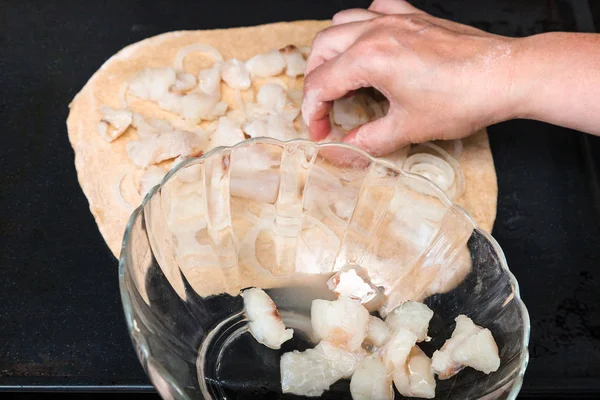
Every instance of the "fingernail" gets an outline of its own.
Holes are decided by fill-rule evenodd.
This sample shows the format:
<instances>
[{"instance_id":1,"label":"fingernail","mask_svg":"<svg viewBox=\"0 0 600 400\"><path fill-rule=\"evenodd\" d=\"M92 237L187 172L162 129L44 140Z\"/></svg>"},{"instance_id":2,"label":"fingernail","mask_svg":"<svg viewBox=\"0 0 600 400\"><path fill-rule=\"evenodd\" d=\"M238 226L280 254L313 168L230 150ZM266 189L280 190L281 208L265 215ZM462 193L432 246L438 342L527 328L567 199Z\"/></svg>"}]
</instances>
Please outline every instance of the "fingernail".
<instances>
[{"instance_id":1,"label":"fingernail","mask_svg":"<svg viewBox=\"0 0 600 400\"><path fill-rule=\"evenodd\" d=\"M301 110L303 119L306 125L309 126L316 109L322 104L318 99L322 89L316 88L318 89L309 89L305 94L302 104Z\"/></svg>"}]
</instances>

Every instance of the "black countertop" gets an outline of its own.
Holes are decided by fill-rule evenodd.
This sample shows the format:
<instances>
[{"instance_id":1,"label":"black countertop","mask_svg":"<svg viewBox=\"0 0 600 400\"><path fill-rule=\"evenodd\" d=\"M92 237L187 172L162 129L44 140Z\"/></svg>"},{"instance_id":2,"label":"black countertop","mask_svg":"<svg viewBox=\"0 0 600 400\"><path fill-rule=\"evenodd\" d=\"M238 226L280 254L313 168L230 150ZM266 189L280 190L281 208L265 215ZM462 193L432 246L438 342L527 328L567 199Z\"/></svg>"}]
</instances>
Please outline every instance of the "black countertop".
<instances>
[{"instance_id":1,"label":"black countertop","mask_svg":"<svg viewBox=\"0 0 600 400\"><path fill-rule=\"evenodd\" d=\"M43 390L153 392L136 358L126 330L118 290L117 263L100 236L78 184L65 125L69 102L90 76L109 57L125 45L170 30L223 28L297 19L324 19L341 9L368 5L369 1L144 1L42 1L4 0L0 2L0 248L0 391ZM573 398L600 394L600 139L533 121L510 121L489 128L490 138L499 184L498 215L493 234L500 243L517 278L532 319L531 358L522 393L523 398L562 396ZM585 0L473 0L413 1L435 15L468 23L495 33L520 36L552 30L593 31L599 5Z\"/></svg>"}]
</instances>

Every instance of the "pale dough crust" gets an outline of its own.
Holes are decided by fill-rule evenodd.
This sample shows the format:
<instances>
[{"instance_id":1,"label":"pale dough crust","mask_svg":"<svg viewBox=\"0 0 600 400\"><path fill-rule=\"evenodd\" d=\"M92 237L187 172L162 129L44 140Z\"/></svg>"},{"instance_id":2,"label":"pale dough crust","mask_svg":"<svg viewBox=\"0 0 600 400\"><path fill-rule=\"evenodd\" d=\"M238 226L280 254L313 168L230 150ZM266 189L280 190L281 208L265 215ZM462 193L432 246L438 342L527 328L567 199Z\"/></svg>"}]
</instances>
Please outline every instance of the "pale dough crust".
<instances>
[{"instance_id":1,"label":"pale dough crust","mask_svg":"<svg viewBox=\"0 0 600 400\"><path fill-rule=\"evenodd\" d=\"M140 172L127 157L125 146L128 141L135 137L135 133L130 130L111 144L104 141L98 133L96 126L101 118L100 106L104 104L114 107L119 107L119 92L124 83L143 68L171 66L179 49L192 43L206 43L218 49L226 59L233 57L244 60L262 52L292 44L299 46L309 46L317 32L330 25L330 21L297 21L277 23L259 26L219 30L170 32L147 39L124 48L104 63L72 101L67 122L69 139L75 151L75 164L80 184L89 202L91 211L103 237L115 256L119 255L125 227L132 210L141 200L135 189L135 178ZM466 178L466 192L458 201L484 230L491 231L496 216L497 186L495 170L486 132L483 130L463 141L464 148L459 160ZM151 106L134 101L131 107L140 112L151 112L155 118L173 119L173 115ZM195 58L190 55L186 60L185 67L194 73L208 65L209 58ZM122 178L121 186L126 199L131 205L124 204L116 194L116 183ZM229 98L227 103L234 104Z\"/></svg>"}]
</instances>

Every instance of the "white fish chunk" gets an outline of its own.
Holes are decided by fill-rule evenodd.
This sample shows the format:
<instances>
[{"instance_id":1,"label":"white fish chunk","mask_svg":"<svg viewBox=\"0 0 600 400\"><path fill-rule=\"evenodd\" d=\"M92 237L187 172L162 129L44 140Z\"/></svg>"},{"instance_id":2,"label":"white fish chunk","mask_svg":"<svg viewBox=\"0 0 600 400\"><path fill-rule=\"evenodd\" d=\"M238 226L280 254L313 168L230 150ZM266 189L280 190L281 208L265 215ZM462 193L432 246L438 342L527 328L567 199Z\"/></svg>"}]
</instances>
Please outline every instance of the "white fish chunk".
<instances>
[{"instance_id":1,"label":"white fish chunk","mask_svg":"<svg viewBox=\"0 0 600 400\"><path fill-rule=\"evenodd\" d=\"M354 199L339 198L339 199L334 200L333 206L335 211L335 214L341 218L346 219L350 218L353 212L355 207L355 203Z\"/></svg>"},{"instance_id":2,"label":"white fish chunk","mask_svg":"<svg viewBox=\"0 0 600 400\"><path fill-rule=\"evenodd\" d=\"M229 110L225 115L225 116L237 125L240 126L246 124L248 119L246 113L241 109L232 109L234 110Z\"/></svg>"},{"instance_id":3,"label":"white fish chunk","mask_svg":"<svg viewBox=\"0 0 600 400\"><path fill-rule=\"evenodd\" d=\"M339 296L345 296L358 301L362 304L368 303L371 300L378 294L377 287L371 284L366 277L364 278L358 274L356 268L353 266L348 266L341 269L327 281L328 288ZM361 275L364 275L361 270Z\"/></svg>"},{"instance_id":4,"label":"white fish chunk","mask_svg":"<svg viewBox=\"0 0 600 400\"><path fill-rule=\"evenodd\" d=\"M201 70L198 75L198 79L199 87L198 85L199 92L204 93L208 95L216 97L220 97L220 85L222 74L223 62L215 62L212 67Z\"/></svg>"},{"instance_id":5,"label":"white fish chunk","mask_svg":"<svg viewBox=\"0 0 600 400\"><path fill-rule=\"evenodd\" d=\"M269 110L260 104L252 102L245 102L244 106L246 115L250 121L255 120L266 120L269 114Z\"/></svg>"},{"instance_id":6,"label":"white fish chunk","mask_svg":"<svg viewBox=\"0 0 600 400\"><path fill-rule=\"evenodd\" d=\"M318 338L331 343L336 346L342 347L352 351L359 349L366 336L369 317L369 313L359 302L343 296L334 301L318 300L313 300L311 310L311 322L314 333Z\"/></svg>"},{"instance_id":7,"label":"white fish chunk","mask_svg":"<svg viewBox=\"0 0 600 400\"><path fill-rule=\"evenodd\" d=\"M268 116L267 123L268 137L280 140L285 141L291 140L296 138L296 132L293 123L282 114L277 114Z\"/></svg>"},{"instance_id":8,"label":"white fish chunk","mask_svg":"<svg viewBox=\"0 0 600 400\"><path fill-rule=\"evenodd\" d=\"M392 378L390 374L386 369L379 355L380 354L372 354L361 361L353 375L350 384L350 391L353 400L390 400L394 398L394 394L392 388Z\"/></svg>"},{"instance_id":9,"label":"white fish chunk","mask_svg":"<svg viewBox=\"0 0 600 400\"><path fill-rule=\"evenodd\" d=\"M361 360L362 360L368 355L362 348L352 352L334 345L334 344L324 341L319 343L315 348L319 347L323 357L331 362L333 368L339 371L342 375L342 379L349 379L354 373Z\"/></svg>"},{"instance_id":10,"label":"white fish chunk","mask_svg":"<svg viewBox=\"0 0 600 400\"><path fill-rule=\"evenodd\" d=\"M155 165L151 165L144 172L140 179L139 190L140 195L145 196L149 190L160 183L166 174L164 169Z\"/></svg>"},{"instance_id":11,"label":"white fish chunk","mask_svg":"<svg viewBox=\"0 0 600 400\"><path fill-rule=\"evenodd\" d=\"M157 119L147 118L138 113L133 113L132 125L137 131L138 135L140 139L145 139L151 137L153 137L165 132L170 132L176 129L166 120L162 119Z\"/></svg>"},{"instance_id":12,"label":"white fish chunk","mask_svg":"<svg viewBox=\"0 0 600 400\"><path fill-rule=\"evenodd\" d=\"M217 127L215 131L211 134L210 141L210 149L221 146L232 146L246 139L245 138L243 133L238 124L235 123L228 118L224 117L219 118Z\"/></svg>"},{"instance_id":13,"label":"white fish chunk","mask_svg":"<svg viewBox=\"0 0 600 400\"><path fill-rule=\"evenodd\" d=\"M300 89L291 89L289 90L288 91L288 96L293 104L298 107L301 107L303 98L303 91Z\"/></svg>"},{"instance_id":14,"label":"white fish chunk","mask_svg":"<svg viewBox=\"0 0 600 400\"><path fill-rule=\"evenodd\" d=\"M199 164L189 165L181 169L177 173L176 178L182 182L199 184L197 182L201 182L203 169L203 165ZM173 161L173 166L175 166L186 159L185 157L181 157ZM203 155L203 152L199 152L193 155L195 157L199 157ZM194 187L191 185L187 185L184 187Z\"/></svg>"},{"instance_id":15,"label":"white fish chunk","mask_svg":"<svg viewBox=\"0 0 600 400\"><path fill-rule=\"evenodd\" d=\"M264 137L268 136L268 122L265 120L252 120L242 126L242 130L249 136L253 138L258 137Z\"/></svg>"},{"instance_id":16,"label":"white fish chunk","mask_svg":"<svg viewBox=\"0 0 600 400\"><path fill-rule=\"evenodd\" d=\"M148 100L157 102L163 98L168 93L171 86L175 84L176 80L176 70L168 66L168 68L147 68L139 72L132 80L129 85L129 91L137 97L143 100Z\"/></svg>"},{"instance_id":17,"label":"white fish chunk","mask_svg":"<svg viewBox=\"0 0 600 400\"><path fill-rule=\"evenodd\" d=\"M176 72L176 80L174 84L170 87L170 91L178 93L184 93L191 90L196 86L197 82L196 77L192 74L184 72Z\"/></svg>"},{"instance_id":18,"label":"white fish chunk","mask_svg":"<svg viewBox=\"0 0 600 400\"><path fill-rule=\"evenodd\" d=\"M365 343L375 348L379 348L383 346L388 340L391 334L391 331L387 324L382 320L374 316L370 316L368 323L367 334L365 338Z\"/></svg>"},{"instance_id":19,"label":"white fish chunk","mask_svg":"<svg viewBox=\"0 0 600 400\"><path fill-rule=\"evenodd\" d=\"M290 122L292 122L299 116L300 110L299 108L292 105L288 103L280 113L281 117Z\"/></svg>"},{"instance_id":20,"label":"white fish chunk","mask_svg":"<svg viewBox=\"0 0 600 400\"><path fill-rule=\"evenodd\" d=\"M218 117L224 115L227 109L227 104L220 100L220 82L221 76L220 67L220 63L215 63L211 68L200 71L198 79L198 88L186 94L182 94L170 92L166 92L156 99L150 99L157 102L160 107L168 111L175 113L192 122L199 122L202 120L213 120Z\"/></svg>"},{"instance_id":21,"label":"white fish chunk","mask_svg":"<svg viewBox=\"0 0 600 400\"><path fill-rule=\"evenodd\" d=\"M249 320L249 330L253 337L260 343L272 349L279 349L282 344L293 337L293 329L286 329L275 304L272 300L262 289L256 288L253 288L242 291L245 312Z\"/></svg>"},{"instance_id":22,"label":"white fish chunk","mask_svg":"<svg viewBox=\"0 0 600 400\"><path fill-rule=\"evenodd\" d=\"M431 367L431 360L418 346L414 346L411 350L405 367L395 369L393 373L393 380L397 390L405 397L434 398L436 385L433 369Z\"/></svg>"},{"instance_id":23,"label":"white fish chunk","mask_svg":"<svg viewBox=\"0 0 600 400\"><path fill-rule=\"evenodd\" d=\"M396 308L390 313L386 317L385 321L392 330L395 331L402 328L408 329L417 335L417 341L421 342L428 339L427 333L430 320L433 316L433 311L426 305L422 303L413 301L407 301Z\"/></svg>"},{"instance_id":24,"label":"white fish chunk","mask_svg":"<svg viewBox=\"0 0 600 400\"><path fill-rule=\"evenodd\" d=\"M258 103L263 106L266 110L270 111L281 112L288 101L287 94L286 90L280 85L276 83L265 83L259 88L256 99Z\"/></svg>"},{"instance_id":25,"label":"white fish chunk","mask_svg":"<svg viewBox=\"0 0 600 400\"><path fill-rule=\"evenodd\" d=\"M132 123L133 119L133 116L131 111L124 109L115 109L104 105L101 106L102 118L97 127L99 133L107 142L111 142L123 134Z\"/></svg>"},{"instance_id":26,"label":"white fish chunk","mask_svg":"<svg viewBox=\"0 0 600 400\"><path fill-rule=\"evenodd\" d=\"M348 131L366 123L370 121L370 114L364 99L363 95L354 95L335 100L333 103L332 114L334 123L342 127L344 130Z\"/></svg>"},{"instance_id":27,"label":"white fish chunk","mask_svg":"<svg viewBox=\"0 0 600 400\"><path fill-rule=\"evenodd\" d=\"M262 147L253 146L236 148L231 160L231 168L232 174L249 175L256 172L265 171L280 165L280 159L278 155L269 151Z\"/></svg>"},{"instance_id":28,"label":"white fish chunk","mask_svg":"<svg viewBox=\"0 0 600 400\"><path fill-rule=\"evenodd\" d=\"M155 102L163 109L180 115L184 118L196 122L203 120L211 120L218 116L223 115L227 108L227 104L220 101L220 92L219 88L220 76L220 71L217 64L210 69L201 71L199 77L199 90L185 94L174 93L169 90L176 84L177 76L173 68L157 68L145 69L135 77L129 85L129 89L133 94L141 99Z\"/></svg>"},{"instance_id":29,"label":"white fish chunk","mask_svg":"<svg viewBox=\"0 0 600 400\"><path fill-rule=\"evenodd\" d=\"M357 367L366 354L362 352L352 352L337 347L327 342L321 342L313 349L309 349L303 352L294 351L283 354L280 361L281 380L283 393L290 393L298 395L313 397L319 396L334 383L341 379L350 378L354 373Z\"/></svg>"},{"instance_id":30,"label":"white fish chunk","mask_svg":"<svg viewBox=\"0 0 600 400\"><path fill-rule=\"evenodd\" d=\"M456 326L450 339L445 342L442 348L434 353L432 359L432 367L440 379L447 379L451 377L467 366L488 374L492 372L497 371L500 365L500 360L497 345L490 331L474 324L472 320L464 315L460 315L455 319Z\"/></svg>"},{"instance_id":31,"label":"white fish chunk","mask_svg":"<svg viewBox=\"0 0 600 400\"><path fill-rule=\"evenodd\" d=\"M306 68L306 61L299 49L293 45L289 45L279 50L283 57L286 65L286 75L294 78L300 75L304 75Z\"/></svg>"},{"instance_id":32,"label":"white fish chunk","mask_svg":"<svg viewBox=\"0 0 600 400\"><path fill-rule=\"evenodd\" d=\"M237 59L233 58L226 61L223 66L222 71L222 78L225 83L232 88L235 89L245 90L249 88L251 84L250 75L249 71L244 63Z\"/></svg>"},{"instance_id":33,"label":"white fish chunk","mask_svg":"<svg viewBox=\"0 0 600 400\"><path fill-rule=\"evenodd\" d=\"M249 169L246 171L240 171L238 168L236 171L232 171L230 177L230 190L231 196L255 200L264 203L269 203L273 204L277 199L280 181L280 175L277 170L267 171L261 171L254 169Z\"/></svg>"},{"instance_id":34,"label":"white fish chunk","mask_svg":"<svg viewBox=\"0 0 600 400\"><path fill-rule=\"evenodd\" d=\"M369 96L364 96L365 104L370 113L370 118L373 119L378 119L384 117L386 113L385 113L381 103L378 102L371 97Z\"/></svg>"},{"instance_id":35,"label":"white fish chunk","mask_svg":"<svg viewBox=\"0 0 600 400\"><path fill-rule=\"evenodd\" d=\"M218 96L209 95L202 93L190 93L183 96L168 97L168 101L162 101L158 104L165 109L176 113L180 115L185 119L195 122L203 120L212 120L224 114L227 108L227 104L220 101Z\"/></svg>"},{"instance_id":36,"label":"white fish chunk","mask_svg":"<svg viewBox=\"0 0 600 400\"><path fill-rule=\"evenodd\" d=\"M183 232L195 232L206 228L207 220L205 216L204 198L201 193L195 192L175 195L169 198L167 222L169 230L174 233Z\"/></svg>"},{"instance_id":37,"label":"white fish chunk","mask_svg":"<svg viewBox=\"0 0 600 400\"><path fill-rule=\"evenodd\" d=\"M126 144L126 150L131 161L138 166L146 167L152 164L156 164L162 161L180 156L187 156L192 154L204 146L206 141L204 137L187 131L175 130L176 131L166 132L159 135L136 141L131 141Z\"/></svg>"},{"instance_id":38,"label":"white fish chunk","mask_svg":"<svg viewBox=\"0 0 600 400\"><path fill-rule=\"evenodd\" d=\"M265 78L278 75L283 72L286 65L284 58L278 50L271 50L269 52L257 55L253 57L246 62L246 66L253 76Z\"/></svg>"},{"instance_id":39,"label":"white fish chunk","mask_svg":"<svg viewBox=\"0 0 600 400\"><path fill-rule=\"evenodd\" d=\"M412 349L415 345L417 341L417 337L414 333L407 329L399 329L393 333L381 351L382 359L387 370L387 371L391 372L398 369L405 368L408 357Z\"/></svg>"}]
</instances>

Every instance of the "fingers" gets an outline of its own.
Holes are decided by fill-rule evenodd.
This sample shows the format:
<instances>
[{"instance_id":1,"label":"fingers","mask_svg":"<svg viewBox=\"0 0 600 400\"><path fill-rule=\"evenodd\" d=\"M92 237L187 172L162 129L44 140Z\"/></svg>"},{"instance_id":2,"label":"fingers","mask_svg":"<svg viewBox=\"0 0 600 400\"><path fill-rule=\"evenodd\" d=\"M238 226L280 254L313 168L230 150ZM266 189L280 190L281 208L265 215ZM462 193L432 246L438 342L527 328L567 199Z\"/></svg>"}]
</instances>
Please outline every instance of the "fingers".
<instances>
[{"instance_id":1,"label":"fingers","mask_svg":"<svg viewBox=\"0 0 600 400\"><path fill-rule=\"evenodd\" d=\"M374 0L368 10L384 14L426 14L423 11L413 6L404 0Z\"/></svg>"},{"instance_id":2,"label":"fingers","mask_svg":"<svg viewBox=\"0 0 600 400\"><path fill-rule=\"evenodd\" d=\"M369 20L381 16L382 14L375 12L356 8L358 9L350 9L341 11L335 14L332 19L333 26L348 23Z\"/></svg>"},{"instance_id":3,"label":"fingers","mask_svg":"<svg viewBox=\"0 0 600 400\"><path fill-rule=\"evenodd\" d=\"M302 114L309 131L311 139L318 140L325 138L330 131L329 113L331 109L331 102L342 97L352 90L373 85L369 82L374 76L368 76L363 65L364 57L354 56L355 51L349 51L320 65L305 77L304 96L302 107Z\"/></svg>"},{"instance_id":4,"label":"fingers","mask_svg":"<svg viewBox=\"0 0 600 400\"><path fill-rule=\"evenodd\" d=\"M310 107L306 108L304 104L310 104L305 101L303 104L302 111L303 117L308 127L310 138L316 141L320 141L326 138L331 131L331 122L329 116L332 106L332 102L319 102L313 103L315 112L311 115Z\"/></svg>"},{"instance_id":5,"label":"fingers","mask_svg":"<svg viewBox=\"0 0 600 400\"><path fill-rule=\"evenodd\" d=\"M382 156L390 153L410 143L408 135L402 133L402 125L396 113L391 110L386 116L374 121L365 124L348 133L344 138L343 142L359 147L374 156Z\"/></svg>"},{"instance_id":6,"label":"fingers","mask_svg":"<svg viewBox=\"0 0 600 400\"><path fill-rule=\"evenodd\" d=\"M328 160L333 166L356 169L366 169L370 164L370 160L362 154L351 148L347 148L335 143L331 143L330 145L326 145L320 148L319 155Z\"/></svg>"},{"instance_id":7,"label":"fingers","mask_svg":"<svg viewBox=\"0 0 600 400\"><path fill-rule=\"evenodd\" d=\"M334 26L328 28L318 33L313 42L311 52L307 60L307 66L305 74L307 75L324 62L337 56L347 50L367 29L367 25L362 21L357 21Z\"/></svg>"}]
</instances>

